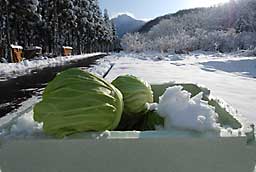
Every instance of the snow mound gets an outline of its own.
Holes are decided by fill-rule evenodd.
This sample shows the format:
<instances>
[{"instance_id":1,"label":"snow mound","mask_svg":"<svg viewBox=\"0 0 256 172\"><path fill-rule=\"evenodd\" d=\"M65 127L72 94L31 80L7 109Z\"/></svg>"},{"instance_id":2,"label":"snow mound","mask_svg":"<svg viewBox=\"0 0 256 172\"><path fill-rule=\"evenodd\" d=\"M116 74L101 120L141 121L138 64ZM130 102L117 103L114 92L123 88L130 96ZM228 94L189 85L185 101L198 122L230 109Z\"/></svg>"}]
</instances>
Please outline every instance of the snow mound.
<instances>
[{"instance_id":1,"label":"snow mound","mask_svg":"<svg viewBox=\"0 0 256 172\"><path fill-rule=\"evenodd\" d=\"M22 116L18 118L16 124L13 125L10 130L10 133L12 133L16 135L30 136L31 135L37 131L42 131L42 124L40 124L34 121L33 117L33 113L32 111L28 113L27 113Z\"/></svg>"},{"instance_id":2,"label":"snow mound","mask_svg":"<svg viewBox=\"0 0 256 172\"><path fill-rule=\"evenodd\" d=\"M35 135L41 135L43 134L42 129L43 126L42 123L38 123L34 121L33 116L33 112L31 109L31 111L24 114L16 119L9 127L4 129L0 134L0 137L9 138L33 138L37 136Z\"/></svg>"},{"instance_id":3,"label":"snow mound","mask_svg":"<svg viewBox=\"0 0 256 172\"><path fill-rule=\"evenodd\" d=\"M203 92L192 98L190 93L186 91L182 91L183 86L177 86L171 87L166 89L165 93L161 96L159 100L159 104L157 110L160 116L165 118L165 122L164 127L165 130L170 130L173 128L188 130L192 130L201 132L208 131L214 131L219 132L221 128L217 121L218 116L215 112L213 107L209 106L207 102L202 100Z\"/></svg>"}]
</instances>

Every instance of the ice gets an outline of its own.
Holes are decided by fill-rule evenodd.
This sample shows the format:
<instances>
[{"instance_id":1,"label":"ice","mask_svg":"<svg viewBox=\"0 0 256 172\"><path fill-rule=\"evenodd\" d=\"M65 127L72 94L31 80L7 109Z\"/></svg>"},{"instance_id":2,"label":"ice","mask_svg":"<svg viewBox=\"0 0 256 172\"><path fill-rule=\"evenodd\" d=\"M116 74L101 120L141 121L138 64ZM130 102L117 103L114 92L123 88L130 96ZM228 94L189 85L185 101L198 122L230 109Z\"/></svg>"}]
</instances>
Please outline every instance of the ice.
<instances>
[{"instance_id":1,"label":"ice","mask_svg":"<svg viewBox=\"0 0 256 172\"><path fill-rule=\"evenodd\" d=\"M164 130L171 130L174 128L204 132L205 131L220 131L220 124L216 123L218 115L215 112L213 107L209 106L208 103L202 100L202 93L201 93L194 97L190 98L191 94L186 91L182 91L183 87L180 86L171 87L166 89L165 93L161 96L159 100L159 104L157 108L157 112L165 119Z\"/></svg>"}]
</instances>

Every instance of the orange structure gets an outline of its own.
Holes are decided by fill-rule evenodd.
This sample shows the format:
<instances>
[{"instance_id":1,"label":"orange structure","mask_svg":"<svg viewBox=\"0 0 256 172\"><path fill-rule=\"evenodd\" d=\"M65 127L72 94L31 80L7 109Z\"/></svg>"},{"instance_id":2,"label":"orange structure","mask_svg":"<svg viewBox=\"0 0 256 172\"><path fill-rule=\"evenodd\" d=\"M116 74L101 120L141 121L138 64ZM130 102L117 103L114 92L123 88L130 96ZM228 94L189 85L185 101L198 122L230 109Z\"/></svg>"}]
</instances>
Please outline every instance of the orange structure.
<instances>
[{"instance_id":1,"label":"orange structure","mask_svg":"<svg viewBox=\"0 0 256 172\"><path fill-rule=\"evenodd\" d=\"M21 62L23 58L22 57L22 53L23 47L21 46L15 45L11 45L11 61L12 63L16 63Z\"/></svg>"},{"instance_id":2,"label":"orange structure","mask_svg":"<svg viewBox=\"0 0 256 172\"><path fill-rule=\"evenodd\" d=\"M62 53L63 51L62 55L65 56L71 56L72 54L72 52L73 48L68 46L63 46L62 49Z\"/></svg>"}]
</instances>

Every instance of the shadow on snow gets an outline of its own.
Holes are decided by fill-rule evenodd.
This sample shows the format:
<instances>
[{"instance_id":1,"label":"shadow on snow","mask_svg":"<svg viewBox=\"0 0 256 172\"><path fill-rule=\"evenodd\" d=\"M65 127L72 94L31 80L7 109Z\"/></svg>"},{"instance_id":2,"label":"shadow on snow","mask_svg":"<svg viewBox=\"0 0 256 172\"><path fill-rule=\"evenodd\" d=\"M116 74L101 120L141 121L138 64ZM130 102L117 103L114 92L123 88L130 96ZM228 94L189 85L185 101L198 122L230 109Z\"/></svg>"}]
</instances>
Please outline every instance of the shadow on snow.
<instances>
[{"instance_id":1,"label":"shadow on snow","mask_svg":"<svg viewBox=\"0 0 256 172\"><path fill-rule=\"evenodd\" d=\"M203 65L202 70L208 71L210 72L214 72L217 70L219 70L230 73L235 73L244 76L254 78L256 78L256 59L247 59L243 60L239 60L237 61L231 60L223 62L221 61L212 61L201 63L199 64Z\"/></svg>"}]
</instances>

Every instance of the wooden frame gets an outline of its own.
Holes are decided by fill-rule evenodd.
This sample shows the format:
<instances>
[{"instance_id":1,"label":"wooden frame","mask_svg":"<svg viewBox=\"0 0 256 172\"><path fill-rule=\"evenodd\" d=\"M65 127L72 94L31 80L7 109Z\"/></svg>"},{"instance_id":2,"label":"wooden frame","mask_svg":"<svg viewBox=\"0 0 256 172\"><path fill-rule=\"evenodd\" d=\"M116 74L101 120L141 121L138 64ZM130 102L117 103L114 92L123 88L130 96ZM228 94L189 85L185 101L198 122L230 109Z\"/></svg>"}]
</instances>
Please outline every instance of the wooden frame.
<instances>
[{"instance_id":1,"label":"wooden frame","mask_svg":"<svg viewBox=\"0 0 256 172\"><path fill-rule=\"evenodd\" d=\"M65 56L71 56L72 54L72 52L73 48L68 46L63 46L62 49L62 55Z\"/></svg>"},{"instance_id":2,"label":"wooden frame","mask_svg":"<svg viewBox=\"0 0 256 172\"><path fill-rule=\"evenodd\" d=\"M11 62L14 63L18 63L22 61L23 59L22 55L23 51L23 47L18 45L11 45Z\"/></svg>"}]
</instances>

